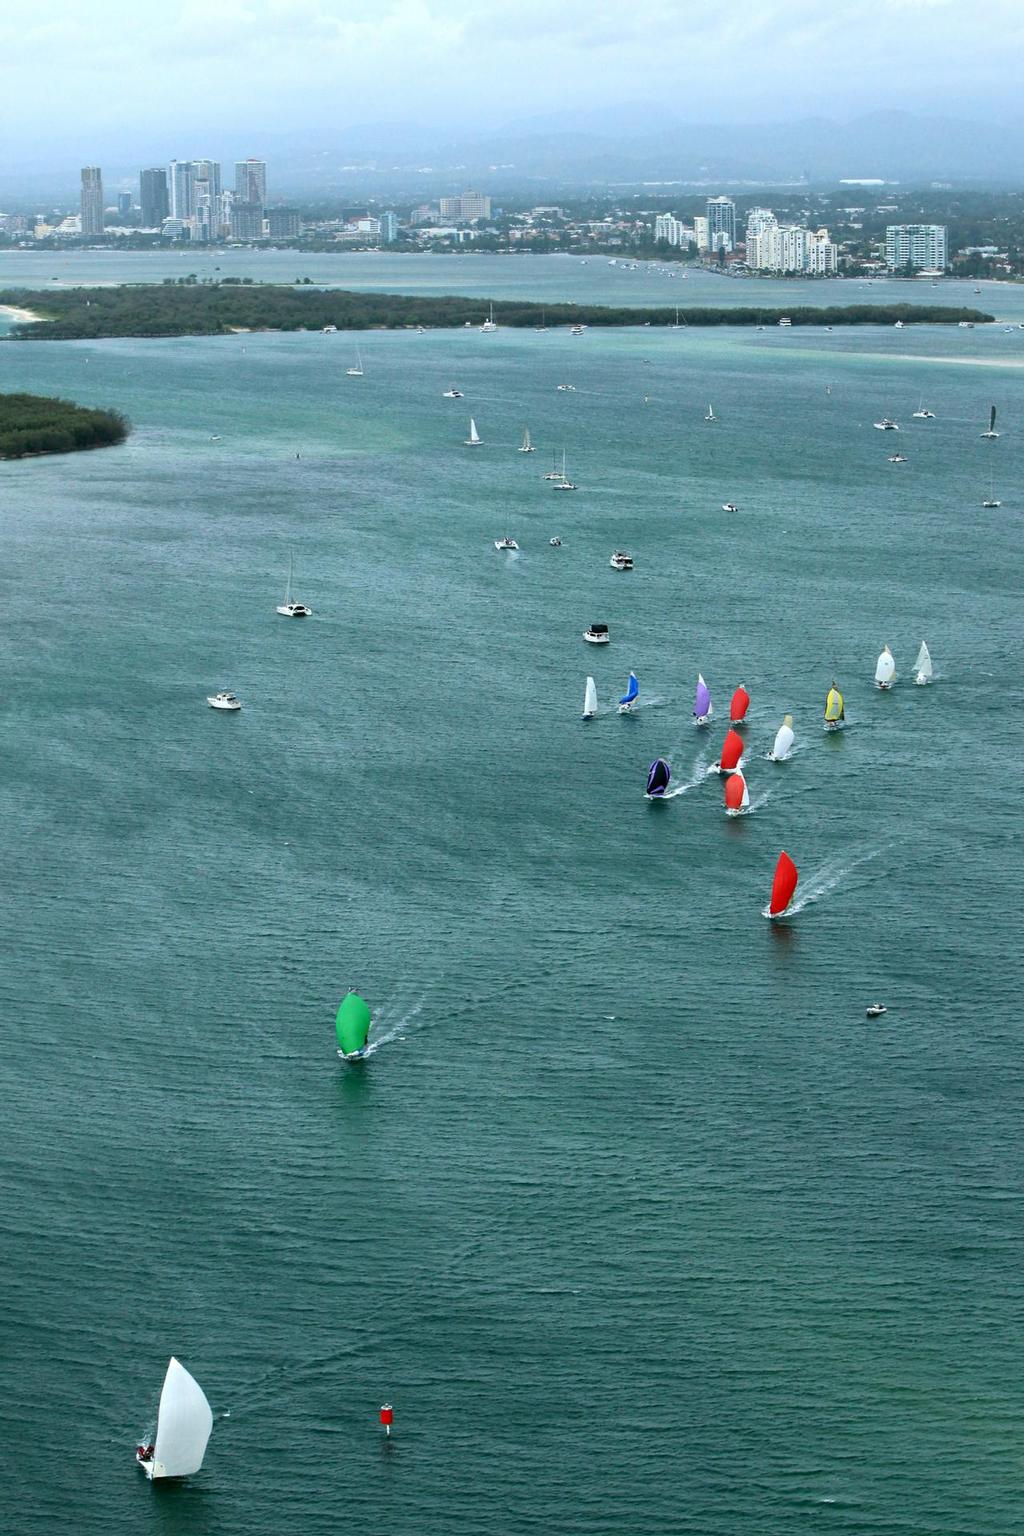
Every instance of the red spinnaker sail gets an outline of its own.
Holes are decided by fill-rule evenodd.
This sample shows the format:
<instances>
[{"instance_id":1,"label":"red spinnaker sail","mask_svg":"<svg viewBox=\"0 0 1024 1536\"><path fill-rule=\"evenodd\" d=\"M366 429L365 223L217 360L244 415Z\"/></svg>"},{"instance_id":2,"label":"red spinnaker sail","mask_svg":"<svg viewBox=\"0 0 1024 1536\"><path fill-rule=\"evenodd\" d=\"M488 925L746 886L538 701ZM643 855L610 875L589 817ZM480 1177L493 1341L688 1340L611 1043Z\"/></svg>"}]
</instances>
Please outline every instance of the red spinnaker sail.
<instances>
[{"instance_id":1,"label":"red spinnaker sail","mask_svg":"<svg viewBox=\"0 0 1024 1536\"><path fill-rule=\"evenodd\" d=\"M738 811L742 809L744 792L746 787L743 775L737 771L725 781L724 798L725 805L728 810Z\"/></svg>"},{"instance_id":2,"label":"red spinnaker sail","mask_svg":"<svg viewBox=\"0 0 1024 1536\"><path fill-rule=\"evenodd\" d=\"M730 707L730 718L733 723L739 723L744 719L749 707L750 697L744 686L740 685L733 694Z\"/></svg>"},{"instance_id":3,"label":"red spinnaker sail","mask_svg":"<svg viewBox=\"0 0 1024 1536\"><path fill-rule=\"evenodd\" d=\"M782 851L779 856L774 877L769 912L772 916L781 914L788 906L794 894L798 881L798 870L787 852Z\"/></svg>"},{"instance_id":4,"label":"red spinnaker sail","mask_svg":"<svg viewBox=\"0 0 1024 1536\"><path fill-rule=\"evenodd\" d=\"M724 741L719 765L722 772L732 772L737 768L744 749L744 741L735 730L729 729Z\"/></svg>"}]
</instances>

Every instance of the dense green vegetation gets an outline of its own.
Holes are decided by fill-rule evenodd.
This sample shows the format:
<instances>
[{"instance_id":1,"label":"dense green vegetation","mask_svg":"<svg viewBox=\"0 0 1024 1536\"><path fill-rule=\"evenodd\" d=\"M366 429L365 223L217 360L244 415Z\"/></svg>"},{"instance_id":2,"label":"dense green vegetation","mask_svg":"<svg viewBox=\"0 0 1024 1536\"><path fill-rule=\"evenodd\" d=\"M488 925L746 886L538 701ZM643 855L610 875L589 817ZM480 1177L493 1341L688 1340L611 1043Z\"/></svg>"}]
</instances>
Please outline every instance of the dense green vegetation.
<instances>
[{"instance_id":1,"label":"dense green vegetation","mask_svg":"<svg viewBox=\"0 0 1024 1536\"><path fill-rule=\"evenodd\" d=\"M22 340L81 339L224 334L239 330L298 330L334 326L341 330L414 327L444 328L480 323L486 317L487 300L456 297L425 297L264 285L176 283L69 290L54 294L20 290L0 292L0 304L27 307L44 316L44 322L14 326L12 335ZM695 327L773 325L786 313L794 326L831 325L954 323L963 320L986 322L993 317L972 309L910 304L902 305L862 305L771 310L748 307L679 309L679 323ZM677 320L675 308L648 309L495 301L495 320L508 327L552 326L581 323L593 326L669 326Z\"/></svg>"},{"instance_id":2,"label":"dense green vegetation","mask_svg":"<svg viewBox=\"0 0 1024 1536\"><path fill-rule=\"evenodd\" d=\"M17 393L0 395L0 459L13 459L31 455L69 452L115 444L124 440L130 428L127 420L115 411L92 409L58 398Z\"/></svg>"}]
</instances>

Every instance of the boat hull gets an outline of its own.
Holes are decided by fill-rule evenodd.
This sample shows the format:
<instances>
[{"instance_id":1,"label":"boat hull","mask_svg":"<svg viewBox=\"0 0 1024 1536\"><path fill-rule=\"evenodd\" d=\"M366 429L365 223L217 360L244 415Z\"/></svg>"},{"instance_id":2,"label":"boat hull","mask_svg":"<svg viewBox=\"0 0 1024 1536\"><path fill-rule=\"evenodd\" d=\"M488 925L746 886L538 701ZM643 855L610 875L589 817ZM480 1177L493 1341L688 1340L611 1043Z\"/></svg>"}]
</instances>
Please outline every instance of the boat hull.
<instances>
[{"instance_id":1,"label":"boat hull","mask_svg":"<svg viewBox=\"0 0 1024 1536\"><path fill-rule=\"evenodd\" d=\"M584 633L583 637L586 642L595 645L604 645L609 643L610 636L594 636Z\"/></svg>"},{"instance_id":2,"label":"boat hull","mask_svg":"<svg viewBox=\"0 0 1024 1536\"><path fill-rule=\"evenodd\" d=\"M339 1048L337 1052L338 1057L343 1061L350 1064L360 1062L366 1059L368 1054L368 1047L364 1047L357 1051L346 1053Z\"/></svg>"}]
</instances>

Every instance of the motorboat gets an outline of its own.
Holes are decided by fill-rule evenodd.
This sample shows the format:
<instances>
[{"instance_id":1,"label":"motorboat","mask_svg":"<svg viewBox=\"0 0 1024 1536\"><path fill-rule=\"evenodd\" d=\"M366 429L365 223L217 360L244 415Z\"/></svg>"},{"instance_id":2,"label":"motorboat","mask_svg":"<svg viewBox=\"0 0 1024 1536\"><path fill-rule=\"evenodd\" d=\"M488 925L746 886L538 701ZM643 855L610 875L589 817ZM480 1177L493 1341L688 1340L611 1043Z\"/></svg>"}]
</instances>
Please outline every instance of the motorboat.
<instances>
[{"instance_id":1,"label":"motorboat","mask_svg":"<svg viewBox=\"0 0 1024 1536\"><path fill-rule=\"evenodd\" d=\"M559 536L554 536L549 539L549 545L552 547L561 547L562 542Z\"/></svg>"},{"instance_id":2,"label":"motorboat","mask_svg":"<svg viewBox=\"0 0 1024 1536\"><path fill-rule=\"evenodd\" d=\"M459 399L464 398L463 393L454 387L443 392L443 398L452 399Z\"/></svg>"},{"instance_id":3,"label":"motorboat","mask_svg":"<svg viewBox=\"0 0 1024 1536\"><path fill-rule=\"evenodd\" d=\"M601 623L591 623L583 633L584 640L592 644L607 644L610 640L608 625Z\"/></svg>"},{"instance_id":4,"label":"motorboat","mask_svg":"<svg viewBox=\"0 0 1024 1536\"><path fill-rule=\"evenodd\" d=\"M621 571L632 571L634 567L633 558L628 553L621 551L615 551L610 558L609 564L614 569Z\"/></svg>"},{"instance_id":5,"label":"motorboat","mask_svg":"<svg viewBox=\"0 0 1024 1536\"><path fill-rule=\"evenodd\" d=\"M494 541L494 546L497 551L518 551L519 547L517 542L507 535L501 539Z\"/></svg>"},{"instance_id":6,"label":"motorboat","mask_svg":"<svg viewBox=\"0 0 1024 1536\"><path fill-rule=\"evenodd\" d=\"M901 329L905 328L905 323L901 320L897 320L894 324L894 328Z\"/></svg>"},{"instance_id":7,"label":"motorboat","mask_svg":"<svg viewBox=\"0 0 1024 1536\"><path fill-rule=\"evenodd\" d=\"M908 462L906 456L900 453L898 453L888 456L887 462L896 464Z\"/></svg>"},{"instance_id":8,"label":"motorboat","mask_svg":"<svg viewBox=\"0 0 1024 1536\"><path fill-rule=\"evenodd\" d=\"M570 335L575 336L580 336L584 334L585 328L583 325L575 325L570 328Z\"/></svg>"},{"instance_id":9,"label":"motorboat","mask_svg":"<svg viewBox=\"0 0 1024 1536\"><path fill-rule=\"evenodd\" d=\"M311 616L312 610L307 605L293 600L291 592L293 573L293 561L290 555L287 581L284 601L275 608L278 615L294 618Z\"/></svg>"},{"instance_id":10,"label":"motorboat","mask_svg":"<svg viewBox=\"0 0 1024 1536\"><path fill-rule=\"evenodd\" d=\"M228 691L221 691L211 696L207 696L207 703L212 708L223 711L239 711L242 707L241 703L235 695Z\"/></svg>"},{"instance_id":11,"label":"motorboat","mask_svg":"<svg viewBox=\"0 0 1024 1536\"><path fill-rule=\"evenodd\" d=\"M887 1008L879 1002L866 1007L866 1013L867 1017L874 1018L883 1015L887 1012Z\"/></svg>"},{"instance_id":12,"label":"motorboat","mask_svg":"<svg viewBox=\"0 0 1024 1536\"><path fill-rule=\"evenodd\" d=\"M576 392L576 385L568 384L563 383L556 386L557 392Z\"/></svg>"},{"instance_id":13,"label":"motorboat","mask_svg":"<svg viewBox=\"0 0 1024 1536\"><path fill-rule=\"evenodd\" d=\"M739 511L738 505L732 502L722 503L722 511L729 513L734 513Z\"/></svg>"},{"instance_id":14,"label":"motorboat","mask_svg":"<svg viewBox=\"0 0 1024 1536\"><path fill-rule=\"evenodd\" d=\"M899 426L895 421L888 417L884 417L874 423L876 429L884 431L899 431Z\"/></svg>"}]
</instances>

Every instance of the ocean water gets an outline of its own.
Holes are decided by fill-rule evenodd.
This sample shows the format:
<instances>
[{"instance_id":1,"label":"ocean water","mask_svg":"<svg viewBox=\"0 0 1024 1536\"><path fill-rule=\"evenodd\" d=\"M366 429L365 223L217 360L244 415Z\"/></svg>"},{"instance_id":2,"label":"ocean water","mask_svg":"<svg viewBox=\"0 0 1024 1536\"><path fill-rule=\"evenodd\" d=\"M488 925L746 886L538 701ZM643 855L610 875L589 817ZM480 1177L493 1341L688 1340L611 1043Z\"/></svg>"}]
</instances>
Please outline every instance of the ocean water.
<instances>
[{"instance_id":1,"label":"ocean water","mask_svg":"<svg viewBox=\"0 0 1024 1536\"><path fill-rule=\"evenodd\" d=\"M778 1532L1001 1536L1019 1526L1024 1416L1020 953L1022 331L650 332L377 333L360 338L366 375L349 379L350 338L295 335L0 347L0 388L51 391L127 410L136 431L118 450L0 466L3 495L3 1053L2 1525L13 1536L329 1533L776 1536ZM185 1485L151 1488L132 1463L172 1351L200 1378L218 1415L204 1471ZM729 821L713 776L730 694L742 680L753 697L746 733L752 814ZM335 1059L332 1012L350 984L374 1004L378 1049L360 1070ZM780 847L800 866L797 914L776 926L761 917ZM647 765L663 754L685 792L661 806L642 798ZM848 729L825 737L820 710L833 675L846 693ZM277 619L290 552L311 620ZM784 713L793 712L799 750L782 766L763 760ZM713 688L716 726L699 733L689 718L698 669ZM882 642L893 645L900 680L888 695L870 683ZM540 478L564 447L578 491L559 494ZM911 663L923 637L936 660L935 686L912 687ZM204 695L226 685L246 704L233 718L207 709ZM642 705L629 719L613 709L633 667ZM596 676L602 714L580 721L586 674ZM604 651L580 639L594 619L612 627ZM382 1401L396 1405L393 1442L376 1425ZM629 576L607 565L616 546L635 555ZM522 545L512 558L492 548L507 529ZM979 439L992 402L1004 435ZM472 412L484 446L462 447ZM527 423L538 453L515 451Z\"/></svg>"}]
</instances>

